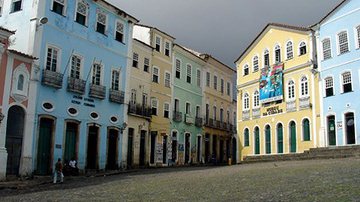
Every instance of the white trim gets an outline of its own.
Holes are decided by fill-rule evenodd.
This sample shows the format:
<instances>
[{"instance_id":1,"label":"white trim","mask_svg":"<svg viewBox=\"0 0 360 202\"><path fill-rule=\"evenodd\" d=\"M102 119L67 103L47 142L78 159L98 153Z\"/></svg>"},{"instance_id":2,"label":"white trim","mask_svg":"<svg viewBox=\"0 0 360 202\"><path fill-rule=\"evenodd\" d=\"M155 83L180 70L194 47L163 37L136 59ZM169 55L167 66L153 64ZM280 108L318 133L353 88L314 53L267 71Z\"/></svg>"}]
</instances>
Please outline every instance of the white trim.
<instances>
[{"instance_id":1,"label":"white trim","mask_svg":"<svg viewBox=\"0 0 360 202\"><path fill-rule=\"evenodd\" d=\"M175 56L175 61L174 65L175 69L175 79L180 79L182 78L182 60L180 58L176 57ZM180 69L179 73L180 71L180 77L178 78L176 76L177 68L176 63L177 59L180 63L179 71Z\"/></svg>"},{"instance_id":2,"label":"white trim","mask_svg":"<svg viewBox=\"0 0 360 202\"><path fill-rule=\"evenodd\" d=\"M298 44L298 50L297 48L298 52L297 56L302 56L301 53L300 48L301 48L300 44L301 46L301 43L305 43L306 53L302 55L304 55L308 54L309 50L308 51L308 46L306 40L301 40Z\"/></svg>"},{"instance_id":3,"label":"white trim","mask_svg":"<svg viewBox=\"0 0 360 202\"><path fill-rule=\"evenodd\" d=\"M345 32L346 32L347 37L348 51L349 53L350 51L350 46L349 37L349 33L347 29L341 29L343 30L338 30L340 31L336 32L336 52L338 56L344 54L348 52L342 53L340 53L339 35L340 33Z\"/></svg>"},{"instance_id":4,"label":"white trim","mask_svg":"<svg viewBox=\"0 0 360 202\"><path fill-rule=\"evenodd\" d=\"M284 136L285 136L284 133L285 135L284 130L284 126L283 122L279 121L275 124L275 140L276 150L276 154L283 154L285 153ZM281 123L282 127L282 146L283 150L282 153L279 153L278 146L279 148L278 141L278 135L279 137L278 131L278 127Z\"/></svg>"},{"instance_id":5,"label":"white trim","mask_svg":"<svg viewBox=\"0 0 360 202\"><path fill-rule=\"evenodd\" d=\"M301 123L301 141L303 141L304 143L305 139L304 141L304 136L303 123L306 118L309 122L309 130L310 140L309 140L305 142L311 141L313 140L312 135L312 130L310 129L314 128L310 125L312 125L312 123L311 119L307 116L303 117L302 116Z\"/></svg>"},{"instance_id":6,"label":"white trim","mask_svg":"<svg viewBox=\"0 0 360 202\"><path fill-rule=\"evenodd\" d=\"M297 131L298 124L296 120L294 119L290 119L288 122L287 126L288 130L288 147L289 145L288 149L288 153L298 153L298 146L299 148L298 139L298 129ZM293 122L295 123L295 134L296 140L295 138L296 146L296 150L295 152L291 152L291 128L290 123Z\"/></svg>"},{"instance_id":7,"label":"white trim","mask_svg":"<svg viewBox=\"0 0 360 202\"><path fill-rule=\"evenodd\" d=\"M284 58L286 58L286 60L289 60L294 59L294 54L295 56L294 51L294 43L292 39L290 39L286 41L285 45ZM288 58L287 45L290 41L291 42L292 52L292 58L288 59L290 58Z\"/></svg>"},{"instance_id":8,"label":"white trim","mask_svg":"<svg viewBox=\"0 0 360 202\"><path fill-rule=\"evenodd\" d=\"M125 44L125 23L124 21L120 19L116 19L115 22L114 31L113 35L114 33L114 37L113 37L115 41L117 41L116 39L117 27L117 23L121 23L123 26L123 32L120 34L123 34L122 42L120 42Z\"/></svg>"},{"instance_id":9,"label":"white trim","mask_svg":"<svg viewBox=\"0 0 360 202\"><path fill-rule=\"evenodd\" d=\"M335 120L334 118L334 125L335 129L334 127L335 135L335 146L339 146L338 143L337 135L338 135L336 123L337 123L337 114L334 112L330 112L326 113L326 114L324 118L325 118L325 138L326 136L325 141L325 146L330 146L329 143L329 139L328 122L328 117L330 116L334 116Z\"/></svg>"},{"instance_id":10,"label":"white trim","mask_svg":"<svg viewBox=\"0 0 360 202\"><path fill-rule=\"evenodd\" d=\"M55 106L52 101L48 101L46 100L42 102L41 106L44 111L49 112L49 113L54 111L55 110ZM43 105L46 103L48 103L52 105L53 107L50 109L46 109Z\"/></svg>"},{"instance_id":11,"label":"white trim","mask_svg":"<svg viewBox=\"0 0 360 202\"><path fill-rule=\"evenodd\" d=\"M360 41L359 43L360 33L359 35L357 29L360 29L360 24L354 27L354 32L355 44L355 48L358 49L360 48Z\"/></svg>"},{"instance_id":12,"label":"white trim","mask_svg":"<svg viewBox=\"0 0 360 202\"><path fill-rule=\"evenodd\" d=\"M282 52L281 54L282 50L282 47L280 43L278 42L276 42L273 49L274 52L273 57L274 64L279 63L281 62L283 58L282 57ZM279 46L280 54L280 60L278 61L276 61L276 49L277 51L276 47Z\"/></svg>"},{"instance_id":13,"label":"white trim","mask_svg":"<svg viewBox=\"0 0 360 202\"><path fill-rule=\"evenodd\" d=\"M260 58L258 53L256 53L252 58L252 62L251 60L252 66L252 72L258 72L260 69ZM257 58L258 62L258 67L257 71L255 71L254 66L254 58L257 57L258 59Z\"/></svg>"},{"instance_id":14,"label":"white trim","mask_svg":"<svg viewBox=\"0 0 360 202\"><path fill-rule=\"evenodd\" d=\"M99 113L98 113L95 111L91 111L89 114L90 119L95 120L93 121L99 120L100 116ZM92 113L96 113L98 115L97 118L93 118L91 115Z\"/></svg>"},{"instance_id":15,"label":"white trim","mask_svg":"<svg viewBox=\"0 0 360 202\"><path fill-rule=\"evenodd\" d=\"M164 102L163 105L163 117L166 118L170 119L171 117L171 106L169 102ZM169 108L168 109L168 117L165 117L165 105L167 104Z\"/></svg>"},{"instance_id":16,"label":"white trim","mask_svg":"<svg viewBox=\"0 0 360 202\"><path fill-rule=\"evenodd\" d=\"M153 66L152 68L151 75L151 82L154 83L158 83L159 85L160 81L160 70L157 66ZM153 78L154 75L158 76L157 82L156 82L153 80L154 76ZM154 74L154 69L157 69L158 70L158 74L156 74L158 75Z\"/></svg>"},{"instance_id":17,"label":"white trim","mask_svg":"<svg viewBox=\"0 0 360 202\"><path fill-rule=\"evenodd\" d=\"M319 48L321 52L321 57L322 55L321 60L324 61L330 59L333 57L332 41L330 36L327 36L323 37L320 41L320 46ZM324 59L324 56L323 43L326 39L328 39L330 44L330 58L326 59Z\"/></svg>"},{"instance_id":18,"label":"white trim","mask_svg":"<svg viewBox=\"0 0 360 202\"><path fill-rule=\"evenodd\" d=\"M78 23L76 22L76 17L78 12L77 11L79 2L80 3L82 3L86 5L87 9L86 10L85 23L86 24L82 25L87 27L88 25L89 11L90 7L88 3L86 1L82 0L76 0L75 9L74 22ZM79 23L81 26L82 24Z\"/></svg>"},{"instance_id":19,"label":"white trim","mask_svg":"<svg viewBox=\"0 0 360 202\"><path fill-rule=\"evenodd\" d=\"M343 129L342 127L343 141L344 145L356 145L357 143L357 138L356 121L356 114L355 110L351 109L348 109L342 112L342 117ZM354 135L355 143L353 144L347 144L347 139L346 128L345 115L348 113L353 113L354 119L354 130L355 134Z\"/></svg>"},{"instance_id":20,"label":"white trim","mask_svg":"<svg viewBox=\"0 0 360 202\"><path fill-rule=\"evenodd\" d=\"M272 137L272 128L270 123L266 122L264 125L263 132L264 130L264 142L263 146L264 152L265 155L269 155L273 154L272 147L272 143L271 145L272 140L271 135ZM266 126L269 126L270 130L270 153L266 153Z\"/></svg>"},{"instance_id":21,"label":"white trim","mask_svg":"<svg viewBox=\"0 0 360 202\"><path fill-rule=\"evenodd\" d=\"M340 79L339 77L340 85L340 93L344 93L343 82L343 74L349 72L350 72L351 79L352 91L354 90L353 79L353 74L351 69L345 69L341 71L339 75Z\"/></svg>"},{"instance_id":22,"label":"white trim","mask_svg":"<svg viewBox=\"0 0 360 202\"><path fill-rule=\"evenodd\" d=\"M74 106L69 106L66 111L67 111L68 115L72 117L76 117L79 113L79 110ZM69 111L70 108L72 108L76 110L77 112L75 114L71 114Z\"/></svg>"},{"instance_id":23,"label":"white trim","mask_svg":"<svg viewBox=\"0 0 360 202\"><path fill-rule=\"evenodd\" d=\"M79 78L81 79L83 78L84 62L84 57L78 53L76 52L75 52L71 55L70 56L70 62L69 66L70 66L68 74L69 78L71 74L72 64L72 57L75 56L79 58L80 58L80 63Z\"/></svg>"},{"instance_id":24,"label":"white trim","mask_svg":"<svg viewBox=\"0 0 360 202\"><path fill-rule=\"evenodd\" d=\"M66 16L67 6L67 0L64 0L64 3L61 5L65 6L63 8L62 14L60 15ZM53 11L55 11L53 9L54 1L55 1L57 0L52 0L51 6L50 10ZM57 1L57 3L61 4L61 3Z\"/></svg>"},{"instance_id":25,"label":"white trim","mask_svg":"<svg viewBox=\"0 0 360 202\"><path fill-rule=\"evenodd\" d=\"M164 86L168 88L171 88L171 72L166 70L164 72ZM169 86L166 86L166 74L169 74L170 75L169 82Z\"/></svg>"},{"instance_id":26,"label":"white trim","mask_svg":"<svg viewBox=\"0 0 360 202\"><path fill-rule=\"evenodd\" d=\"M191 152L192 146L191 136L192 136L190 132L186 131L184 133L184 164L187 164L191 162L191 156L192 150ZM186 134L189 134L189 145L190 143L189 150L189 162L185 162L186 156Z\"/></svg>"},{"instance_id":27,"label":"white trim","mask_svg":"<svg viewBox=\"0 0 360 202\"><path fill-rule=\"evenodd\" d=\"M304 74L305 75L301 75L299 78L299 83L301 84L297 87L299 87L299 97L301 98L308 97L310 96L310 92L309 92L310 90L309 85L310 87L308 75ZM302 91L302 86L304 83L304 93L305 93L303 96ZM302 81L303 78L306 78L306 81ZM305 87L306 85L306 89L305 91ZM306 92L307 90L307 94Z\"/></svg>"},{"instance_id":28,"label":"white trim","mask_svg":"<svg viewBox=\"0 0 360 202\"><path fill-rule=\"evenodd\" d=\"M46 69L47 60L48 50L50 48L52 48L58 51L57 55L56 72L60 72L61 68L62 51L60 47L55 45L48 43L47 42L46 47L44 61L44 65L43 69Z\"/></svg>"},{"instance_id":29,"label":"white trim","mask_svg":"<svg viewBox=\"0 0 360 202\"><path fill-rule=\"evenodd\" d=\"M261 129L259 125L254 125L253 130L253 136L252 134L253 138L253 144L254 142L253 151L253 155L261 155ZM255 133L255 129L258 128L259 130L259 154L255 154L256 148L256 144L255 140L256 142Z\"/></svg>"}]
</instances>

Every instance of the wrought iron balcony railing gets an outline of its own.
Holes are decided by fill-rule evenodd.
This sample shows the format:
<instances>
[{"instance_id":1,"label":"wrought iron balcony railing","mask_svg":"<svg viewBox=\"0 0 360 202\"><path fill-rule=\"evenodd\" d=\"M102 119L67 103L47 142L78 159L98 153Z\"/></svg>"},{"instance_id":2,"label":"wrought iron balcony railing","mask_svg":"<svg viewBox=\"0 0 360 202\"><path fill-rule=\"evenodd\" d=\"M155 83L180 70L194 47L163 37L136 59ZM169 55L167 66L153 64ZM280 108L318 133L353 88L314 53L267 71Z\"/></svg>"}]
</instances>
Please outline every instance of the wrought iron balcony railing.
<instances>
[{"instance_id":1,"label":"wrought iron balcony railing","mask_svg":"<svg viewBox=\"0 0 360 202\"><path fill-rule=\"evenodd\" d=\"M128 112L129 114L141 116L147 118L151 118L151 108L145 105L133 103L134 102L130 102L129 105Z\"/></svg>"},{"instance_id":2,"label":"wrought iron balcony railing","mask_svg":"<svg viewBox=\"0 0 360 202\"><path fill-rule=\"evenodd\" d=\"M177 122L181 122L182 120L182 112L176 111L174 111L173 114L173 120Z\"/></svg>"},{"instance_id":3,"label":"wrought iron balcony railing","mask_svg":"<svg viewBox=\"0 0 360 202\"><path fill-rule=\"evenodd\" d=\"M203 123L203 118L197 117L195 119L195 126L198 127L202 127Z\"/></svg>"},{"instance_id":4,"label":"wrought iron balcony railing","mask_svg":"<svg viewBox=\"0 0 360 202\"><path fill-rule=\"evenodd\" d=\"M77 93L83 95L85 92L86 81L81 79L71 78L73 77L68 77L68 81L67 90L71 92Z\"/></svg>"},{"instance_id":5,"label":"wrought iron balcony railing","mask_svg":"<svg viewBox=\"0 0 360 202\"><path fill-rule=\"evenodd\" d=\"M118 90L109 89L109 101L112 102L120 104L124 104L124 102L125 92Z\"/></svg>"},{"instance_id":6,"label":"wrought iron balcony railing","mask_svg":"<svg viewBox=\"0 0 360 202\"><path fill-rule=\"evenodd\" d=\"M58 72L56 72L49 70L44 69L43 71L42 78L42 84L45 85L58 89L60 89L62 88L63 78L63 74Z\"/></svg>"},{"instance_id":7,"label":"wrought iron balcony railing","mask_svg":"<svg viewBox=\"0 0 360 202\"><path fill-rule=\"evenodd\" d=\"M101 85L90 84L90 88L89 95L91 97L100 99L104 99L106 94L106 87Z\"/></svg>"}]
</instances>

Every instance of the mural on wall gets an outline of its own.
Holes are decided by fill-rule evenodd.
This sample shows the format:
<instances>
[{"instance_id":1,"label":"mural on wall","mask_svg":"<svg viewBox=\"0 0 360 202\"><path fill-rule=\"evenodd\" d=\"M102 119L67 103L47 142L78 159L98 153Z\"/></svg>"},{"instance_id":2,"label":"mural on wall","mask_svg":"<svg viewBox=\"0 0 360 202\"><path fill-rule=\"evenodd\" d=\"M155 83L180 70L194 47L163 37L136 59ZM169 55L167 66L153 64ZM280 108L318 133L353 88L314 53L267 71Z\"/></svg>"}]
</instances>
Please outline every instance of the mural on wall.
<instances>
[{"instance_id":1,"label":"mural on wall","mask_svg":"<svg viewBox=\"0 0 360 202\"><path fill-rule=\"evenodd\" d=\"M261 70L260 85L259 87L260 91L260 103L267 103L275 101L282 100L283 98L283 64L279 65L276 65L271 68L272 67L265 67Z\"/></svg>"}]
</instances>

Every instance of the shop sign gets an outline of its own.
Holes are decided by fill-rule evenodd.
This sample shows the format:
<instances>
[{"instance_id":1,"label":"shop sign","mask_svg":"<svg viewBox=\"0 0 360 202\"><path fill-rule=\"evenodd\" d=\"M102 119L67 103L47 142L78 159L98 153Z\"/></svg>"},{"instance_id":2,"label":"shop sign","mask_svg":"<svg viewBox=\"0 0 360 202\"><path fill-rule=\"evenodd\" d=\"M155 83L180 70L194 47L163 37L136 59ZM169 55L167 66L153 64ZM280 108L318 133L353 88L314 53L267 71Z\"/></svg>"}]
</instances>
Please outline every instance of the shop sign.
<instances>
[{"instance_id":1,"label":"shop sign","mask_svg":"<svg viewBox=\"0 0 360 202\"><path fill-rule=\"evenodd\" d=\"M271 107L266 109L266 112L263 113L263 116L267 116L277 114L283 113L283 109L280 109L279 106L274 106L276 107Z\"/></svg>"}]
</instances>

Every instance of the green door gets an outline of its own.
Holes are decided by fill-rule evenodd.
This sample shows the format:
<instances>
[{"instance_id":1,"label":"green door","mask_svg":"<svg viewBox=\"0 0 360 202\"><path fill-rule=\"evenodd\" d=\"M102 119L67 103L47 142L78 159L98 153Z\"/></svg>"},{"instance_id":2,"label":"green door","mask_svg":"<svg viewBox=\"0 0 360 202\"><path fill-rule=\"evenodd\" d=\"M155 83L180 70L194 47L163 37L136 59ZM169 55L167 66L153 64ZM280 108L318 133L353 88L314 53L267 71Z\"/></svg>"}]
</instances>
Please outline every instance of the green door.
<instances>
[{"instance_id":1,"label":"green door","mask_svg":"<svg viewBox=\"0 0 360 202\"><path fill-rule=\"evenodd\" d=\"M296 126L295 122L291 122L290 125L290 152L296 152Z\"/></svg>"},{"instance_id":2,"label":"green door","mask_svg":"<svg viewBox=\"0 0 360 202\"><path fill-rule=\"evenodd\" d=\"M66 130L65 149L64 156L63 158L65 162L68 161L70 161L72 158L77 159L76 154L76 139L77 135L78 125L77 123L67 123L66 126Z\"/></svg>"},{"instance_id":3,"label":"green door","mask_svg":"<svg viewBox=\"0 0 360 202\"><path fill-rule=\"evenodd\" d=\"M256 127L254 132L255 144L255 154L260 154L260 140L259 133L259 129L260 128Z\"/></svg>"},{"instance_id":4,"label":"green door","mask_svg":"<svg viewBox=\"0 0 360 202\"><path fill-rule=\"evenodd\" d=\"M51 168L51 155L50 157L51 151L52 134L53 128L53 120L44 118L43 117L40 121L39 140L38 144L37 163L37 173L41 175L51 174L50 166Z\"/></svg>"},{"instance_id":5,"label":"green door","mask_svg":"<svg viewBox=\"0 0 360 202\"><path fill-rule=\"evenodd\" d=\"M278 124L277 131L277 143L278 153L283 153L283 128L282 124Z\"/></svg>"},{"instance_id":6,"label":"green door","mask_svg":"<svg viewBox=\"0 0 360 202\"><path fill-rule=\"evenodd\" d=\"M266 150L266 154L271 154L271 129L269 125L267 125L265 129L265 134Z\"/></svg>"},{"instance_id":7,"label":"green door","mask_svg":"<svg viewBox=\"0 0 360 202\"><path fill-rule=\"evenodd\" d=\"M335 116L330 116L327 118L328 124L327 123L328 127L328 133L329 145L332 146L336 145L336 138L335 121Z\"/></svg>"}]
</instances>

